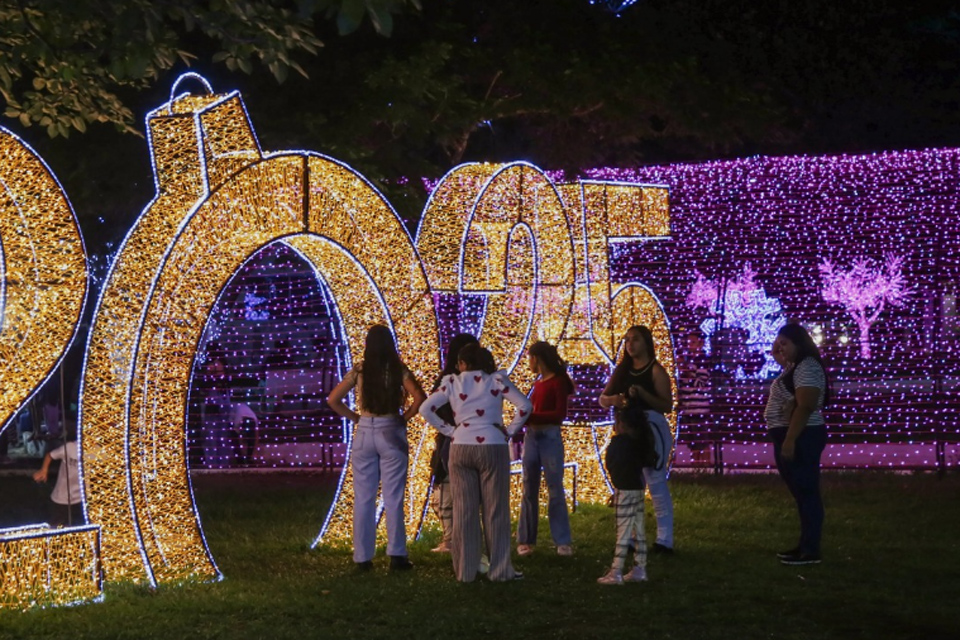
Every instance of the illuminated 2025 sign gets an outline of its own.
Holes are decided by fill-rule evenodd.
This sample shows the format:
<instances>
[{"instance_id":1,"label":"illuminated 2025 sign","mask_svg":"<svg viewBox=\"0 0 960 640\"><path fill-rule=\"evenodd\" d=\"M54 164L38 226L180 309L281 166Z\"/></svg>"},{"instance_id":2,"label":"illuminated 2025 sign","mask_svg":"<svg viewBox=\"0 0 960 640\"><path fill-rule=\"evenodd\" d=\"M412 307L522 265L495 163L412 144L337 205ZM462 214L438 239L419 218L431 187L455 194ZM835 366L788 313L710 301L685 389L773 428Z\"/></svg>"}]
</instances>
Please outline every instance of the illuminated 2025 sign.
<instances>
[{"instance_id":1,"label":"illuminated 2025 sign","mask_svg":"<svg viewBox=\"0 0 960 640\"><path fill-rule=\"evenodd\" d=\"M187 74L207 88L204 95L171 92L171 100L147 116L157 193L125 240L107 278L89 337L81 394L82 460L87 517L102 528L102 555L107 577L154 583L220 577L205 541L190 487L186 451L187 398L197 347L222 288L247 260L272 243L284 243L305 258L330 288L352 357L360 354L368 326L382 322L393 329L402 355L419 380L431 380L441 368L435 292L471 293L485 298L480 336L503 366L515 366L533 340L555 341L569 363L608 364L616 357L620 336L630 324L643 323L653 328L663 365L673 373L673 356L666 318L657 299L642 283L611 283L607 243L618 237L655 237L669 235L667 196L664 188L600 182L555 186L540 170L526 163L465 165L452 171L434 191L414 241L388 202L360 174L332 159L309 151L262 152L238 93L215 95L200 77ZM598 457L609 427L583 424L565 430L582 497L599 497L608 491ZM413 451L408 488L408 531L419 530L430 483L427 427L418 417L408 428ZM351 465L345 464L338 494L316 541L347 541L352 511ZM522 366L513 373L522 385L532 383Z\"/></svg>"}]
</instances>

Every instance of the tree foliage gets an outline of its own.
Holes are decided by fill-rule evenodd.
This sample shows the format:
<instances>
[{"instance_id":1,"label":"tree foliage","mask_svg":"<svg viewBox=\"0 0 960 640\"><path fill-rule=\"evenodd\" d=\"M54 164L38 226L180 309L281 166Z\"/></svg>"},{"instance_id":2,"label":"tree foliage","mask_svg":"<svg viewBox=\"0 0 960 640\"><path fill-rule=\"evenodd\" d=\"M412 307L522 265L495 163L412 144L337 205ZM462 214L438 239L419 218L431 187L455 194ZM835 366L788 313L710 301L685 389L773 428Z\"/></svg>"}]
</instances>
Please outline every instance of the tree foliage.
<instances>
[{"instance_id":1,"label":"tree foliage","mask_svg":"<svg viewBox=\"0 0 960 640\"><path fill-rule=\"evenodd\" d=\"M133 0L0 0L0 91L6 103L5 116L18 119L23 126L41 125L51 137L67 136L71 129L83 132L93 122L112 123L124 131L136 132L129 93L147 88L175 65L222 63L231 71L253 72L255 65L263 65L278 82L283 82L291 69L304 76L308 75L296 57L300 54L315 54L323 44L315 34L314 17L335 18L340 33L352 32L367 15L378 33L389 34L393 26L392 13L417 0Z\"/></svg>"}]
</instances>

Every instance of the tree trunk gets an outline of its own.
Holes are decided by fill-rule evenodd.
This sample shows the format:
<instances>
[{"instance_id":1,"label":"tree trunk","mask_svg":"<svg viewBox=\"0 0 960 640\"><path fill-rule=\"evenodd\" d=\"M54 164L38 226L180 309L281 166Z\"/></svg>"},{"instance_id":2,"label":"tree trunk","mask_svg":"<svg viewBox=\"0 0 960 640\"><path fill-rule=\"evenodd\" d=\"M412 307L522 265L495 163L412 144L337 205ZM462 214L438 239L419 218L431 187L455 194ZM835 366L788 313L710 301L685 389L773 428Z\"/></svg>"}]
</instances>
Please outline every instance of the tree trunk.
<instances>
[{"instance_id":1,"label":"tree trunk","mask_svg":"<svg viewBox=\"0 0 960 640\"><path fill-rule=\"evenodd\" d=\"M858 322L858 326L860 333L860 353L862 358L869 361L872 357L870 341L870 331L871 325L866 322Z\"/></svg>"}]
</instances>

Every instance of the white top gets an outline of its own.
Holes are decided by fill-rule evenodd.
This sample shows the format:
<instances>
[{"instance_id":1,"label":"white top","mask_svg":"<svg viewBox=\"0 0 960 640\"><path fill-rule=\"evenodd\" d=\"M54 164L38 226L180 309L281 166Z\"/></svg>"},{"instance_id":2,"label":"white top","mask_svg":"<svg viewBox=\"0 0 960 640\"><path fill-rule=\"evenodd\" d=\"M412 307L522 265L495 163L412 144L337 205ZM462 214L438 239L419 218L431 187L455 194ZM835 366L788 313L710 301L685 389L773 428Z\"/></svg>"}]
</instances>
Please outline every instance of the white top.
<instances>
[{"instance_id":1,"label":"white top","mask_svg":"<svg viewBox=\"0 0 960 640\"><path fill-rule=\"evenodd\" d=\"M66 461L61 463L58 473L56 483L51 496L52 501L61 505L81 503L80 480L78 470L78 447L74 440L53 450L49 454L53 460L63 460L66 453Z\"/></svg>"},{"instance_id":2,"label":"white top","mask_svg":"<svg viewBox=\"0 0 960 640\"><path fill-rule=\"evenodd\" d=\"M517 432L528 419L532 409L531 401L512 383L506 372L501 370L493 374L488 374L481 371L469 371L445 376L436 390L422 404L419 411L428 423L445 435L452 437L452 445L489 445L506 444L511 436ZM436 414L436 410L449 402L457 423L455 427L446 423ZM518 408L512 422L503 429L503 399Z\"/></svg>"},{"instance_id":3,"label":"white top","mask_svg":"<svg viewBox=\"0 0 960 640\"><path fill-rule=\"evenodd\" d=\"M794 381L794 388L807 387L819 388L820 392L816 409L811 413L806 426L823 425L825 422L821 412L823 404L826 381L824 370L814 358L807 358L795 366ZM784 409L788 402L795 400L795 396L784 386L784 378L794 366L790 365L784 368L783 372L772 383L765 411L765 417L768 429L789 427L790 417Z\"/></svg>"}]
</instances>

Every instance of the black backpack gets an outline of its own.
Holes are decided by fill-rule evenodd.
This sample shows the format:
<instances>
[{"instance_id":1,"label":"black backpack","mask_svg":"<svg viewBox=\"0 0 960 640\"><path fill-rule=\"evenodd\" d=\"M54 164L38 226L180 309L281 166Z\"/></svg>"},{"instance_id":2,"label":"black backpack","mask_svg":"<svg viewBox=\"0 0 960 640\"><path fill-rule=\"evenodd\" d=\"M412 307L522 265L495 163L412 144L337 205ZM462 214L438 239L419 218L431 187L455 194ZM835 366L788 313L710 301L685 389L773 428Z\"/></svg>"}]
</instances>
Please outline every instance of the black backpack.
<instances>
[{"instance_id":1,"label":"black backpack","mask_svg":"<svg viewBox=\"0 0 960 640\"><path fill-rule=\"evenodd\" d=\"M648 419L642 403L630 398L625 406L619 412L619 420L626 425L635 442L639 454L641 458L643 467L662 468L659 464L659 455L657 454L655 437L653 428Z\"/></svg>"}]
</instances>

